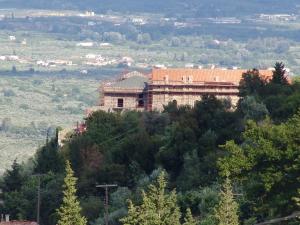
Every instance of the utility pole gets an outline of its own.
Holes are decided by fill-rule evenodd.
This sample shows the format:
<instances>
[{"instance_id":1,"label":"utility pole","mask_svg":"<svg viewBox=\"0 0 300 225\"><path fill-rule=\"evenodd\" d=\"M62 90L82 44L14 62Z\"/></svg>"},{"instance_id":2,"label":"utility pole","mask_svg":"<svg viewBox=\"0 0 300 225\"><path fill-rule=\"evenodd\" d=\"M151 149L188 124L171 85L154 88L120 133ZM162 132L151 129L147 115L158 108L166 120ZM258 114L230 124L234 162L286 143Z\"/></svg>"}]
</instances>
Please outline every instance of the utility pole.
<instances>
[{"instance_id":1,"label":"utility pole","mask_svg":"<svg viewBox=\"0 0 300 225\"><path fill-rule=\"evenodd\" d=\"M32 176L39 178L38 179L37 194L37 210L36 214L37 213L36 217L37 223L39 225L40 223L40 213L41 197L41 176L45 174L36 174Z\"/></svg>"},{"instance_id":2,"label":"utility pole","mask_svg":"<svg viewBox=\"0 0 300 225\"><path fill-rule=\"evenodd\" d=\"M109 210L108 212L109 206L109 201L108 192L109 188L117 187L119 185L113 184L105 184L103 185L98 185L95 187L100 188L106 189L105 190L105 200L104 204L105 210L105 224L108 225L109 225Z\"/></svg>"},{"instance_id":3,"label":"utility pole","mask_svg":"<svg viewBox=\"0 0 300 225\"><path fill-rule=\"evenodd\" d=\"M49 139L49 129L47 129L46 138L46 145L48 145Z\"/></svg>"},{"instance_id":4,"label":"utility pole","mask_svg":"<svg viewBox=\"0 0 300 225\"><path fill-rule=\"evenodd\" d=\"M41 187L40 175L38 175L38 195L37 210L37 224L40 225L40 185Z\"/></svg>"}]
</instances>

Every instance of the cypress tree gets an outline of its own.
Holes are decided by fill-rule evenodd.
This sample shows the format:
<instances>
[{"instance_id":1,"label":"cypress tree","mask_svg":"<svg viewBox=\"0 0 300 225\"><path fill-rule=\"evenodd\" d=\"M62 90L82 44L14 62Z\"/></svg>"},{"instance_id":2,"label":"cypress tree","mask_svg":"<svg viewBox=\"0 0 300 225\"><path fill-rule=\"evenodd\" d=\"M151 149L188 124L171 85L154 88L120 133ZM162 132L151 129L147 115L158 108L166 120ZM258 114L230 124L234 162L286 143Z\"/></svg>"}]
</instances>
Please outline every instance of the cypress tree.
<instances>
[{"instance_id":1,"label":"cypress tree","mask_svg":"<svg viewBox=\"0 0 300 225\"><path fill-rule=\"evenodd\" d=\"M87 221L85 217L81 216L81 207L76 195L76 186L77 178L75 177L69 161L67 161L66 164L66 176L64 180L63 191L63 201L60 208L57 210L59 218L58 223L58 225L86 225Z\"/></svg>"},{"instance_id":2,"label":"cypress tree","mask_svg":"<svg viewBox=\"0 0 300 225\"><path fill-rule=\"evenodd\" d=\"M193 217L190 209L188 208L186 211L186 216L185 216L183 225L197 225L197 222Z\"/></svg>"},{"instance_id":3,"label":"cypress tree","mask_svg":"<svg viewBox=\"0 0 300 225\"><path fill-rule=\"evenodd\" d=\"M156 185L149 185L149 193L143 192L143 203L139 206L135 206L130 200L129 202L128 215L120 220L124 225L180 225L180 219L181 215L180 210L177 204L177 196L175 190L170 193L166 193L166 184L165 175L163 172L158 178Z\"/></svg>"},{"instance_id":4,"label":"cypress tree","mask_svg":"<svg viewBox=\"0 0 300 225\"><path fill-rule=\"evenodd\" d=\"M7 170L4 176L2 187L2 190L5 192L19 191L22 186L22 184L24 180L24 178L21 172L22 170L22 168L20 164L16 162L18 161L15 159L12 165L12 166L11 170Z\"/></svg>"},{"instance_id":5,"label":"cypress tree","mask_svg":"<svg viewBox=\"0 0 300 225\"><path fill-rule=\"evenodd\" d=\"M284 84L282 85L288 84L288 79L287 81L286 74L285 65L281 62L277 62L275 65L275 69L273 73L273 76L271 82L275 84Z\"/></svg>"},{"instance_id":6,"label":"cypress tree","mask_svg":"<svg viewBox=\"0 0 300 225\"><path fill-rule=\"evenodd\" d=\"M217 224L220 225L239 225L238 212L238 205L234 199L231 183L229 177L227 177L224 184L220 194L221 199L216 209L215 210L215 216L218 222Z\"/></svg>"}]
</instances>

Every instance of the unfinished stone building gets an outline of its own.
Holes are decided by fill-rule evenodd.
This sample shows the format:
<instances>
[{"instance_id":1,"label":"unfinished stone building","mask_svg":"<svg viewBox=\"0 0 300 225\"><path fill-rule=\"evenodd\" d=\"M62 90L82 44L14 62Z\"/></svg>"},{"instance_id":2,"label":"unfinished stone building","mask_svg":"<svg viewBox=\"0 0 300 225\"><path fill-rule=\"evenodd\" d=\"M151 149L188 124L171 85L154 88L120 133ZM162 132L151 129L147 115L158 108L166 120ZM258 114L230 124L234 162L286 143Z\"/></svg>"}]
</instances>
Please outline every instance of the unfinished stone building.
<instances>
[{"instance_id":1,"label":"unfinished stone building","mask_svg":"<svg viewBox=\"0 0 300 225\"><path fill-rule=\"evenodd\" d=\"M125 109L130 110L138 110L142 111L145 110L147 103L147 94L149 79L149 75L144 74L136 71L132 71L123 75L119 78L115 80L107 82L102 83L100 90L100 109L107 111L121 111Z\"/></svg>"},{"instance_id":2,"label":"unfinished stone building","mask_svg":"<svg viewBox=\"0 0 300 225\"><path fill-rule=\"evenodd\" d=\"M163 106L171 102L176 101L178 105L189 105L193 107L196 101L199 101L204 94L210 94L214 95L218 98L228 98L234 106L238 100L238 87L243 74L247 70L202 69L167 68L169 69L153 69L150 74L145 74L137 72L130 72L113 81L103 83L101 87L100 109L107 111L138 110L154 110L163 111ZM267 79L272 76L272 70L260 70L260 74Z\"/></svg>"}]
</instances>

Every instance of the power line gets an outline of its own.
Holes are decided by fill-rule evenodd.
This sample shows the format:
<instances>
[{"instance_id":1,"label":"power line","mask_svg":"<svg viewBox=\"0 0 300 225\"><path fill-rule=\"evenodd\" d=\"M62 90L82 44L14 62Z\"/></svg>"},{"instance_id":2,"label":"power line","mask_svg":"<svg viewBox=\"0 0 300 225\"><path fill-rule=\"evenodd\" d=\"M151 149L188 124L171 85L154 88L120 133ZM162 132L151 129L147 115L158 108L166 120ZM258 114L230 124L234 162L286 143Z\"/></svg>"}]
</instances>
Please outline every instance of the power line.
<instances>
[{"instance_id":1,"label":"power line","mask_svg":"<svg viewBox=\"0 0 300 225\"><path fill-rule=\"evenodd\" d=\"M101 145L114 140L120 138L125 135L129 133L138 129L138 127L134 128L123 133L119 135L106 140L98 144Z\"/></svg>"},{"instance_id":2,"label":"power line","mask_svg":"<svg viewBox=\"0 0 300 225\"><path fill-rule=\"evenodd\" d=\"M292 220L290 219L300 218L300 212L294 212L294 213L288 216L280 218L273 219L268 221L256 224L254 225L264 225L275 224L285 221Z\"/></svg>"}]
</instances>

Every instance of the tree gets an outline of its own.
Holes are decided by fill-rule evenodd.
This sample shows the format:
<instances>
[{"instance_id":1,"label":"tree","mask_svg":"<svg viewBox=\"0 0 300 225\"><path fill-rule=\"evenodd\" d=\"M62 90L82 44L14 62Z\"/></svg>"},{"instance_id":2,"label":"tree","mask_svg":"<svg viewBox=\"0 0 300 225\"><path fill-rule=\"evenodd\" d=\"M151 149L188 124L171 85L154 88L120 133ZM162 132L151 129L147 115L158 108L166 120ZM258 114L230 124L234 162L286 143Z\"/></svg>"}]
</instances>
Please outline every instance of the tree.
<instances>
[{"instance_id":1,"label":"tree","mask_svg":"<svg viewBox=\"0 0 300 225\"><path fill-rule=\"evenodd\" d=\"M193 217L190 209L188 208L186 211L186 216L185 216L183 225L197 225L197 222Z\"/></svg>"},{"instance_id":2,"label":"tree","mask_svg":"<svg viewBox=\"0 0 300 225\"><path fill-rule=\"evenodd\" d=\"M271 82L274 84L279 84L283 85L288 84L288 81L286 75L285 65L281 62L277 62L274 67L275 69L273 73L273 76Z\"/></svg>"},{"instance_id":3,"label":"tree","mask_svg":"<svg viewBox=\"0 0 300 225\"><path fill-rule=\"evenodd\" d=\"M66 176L64 180L64 182L63 189L64 189L63 193L64 197L63 196L63 201L60 208L57 211L59 217L58 224L59 225L86 225L87 221L85 217L81 216L81 207L76 195L76 184L77 178L74 177L74 173L71 167L70 161L66 161Z\"/></svg>"},{"instance_id":4,"label":"tree","mask_svg":"<svg viewBox=\"0 0 300 225\"><path fill-rule=\"evenodd\" d=\"M150 34L146 33L142 33L144 34L138 34L137 38L137 42L140 44L150 44L152 40Z\"/></svg>"},{"instance_id":5,"label":"tree","mask_svg":"<svg viewBox=\"0 0 300 225\"><path fill-rule=\"evenodd\" d=\"M193 188L197 187L201 185L201 179L200 174L201 176L200 169L201 164L196 149L191 152L185 153L184 158L183 167L181 171L181 174L178 176L177 183L181 190L189 190Z\"/></svg>"},{"instance_id":6,"label":"tree","mask_svg":"<svg viewBox=\"0 0 300 225\"><path fill-rule=\"evenodd\" d=\"M297 207L295 203L291 200L297 193L297 188L299 188L299 183L298 179L300 171L299 163L300 153L299 141L300 129L300 112L285 123L275 125L268 119L258 124L254 122L248 122L246 130L243 134L243 140L241 144L237 144L233 141L228 141L223 147L228 151L226 156L219 160L219 167L224 175L229 171L232 177L243 183L245 196L248 200L246 217L255 217L261 219L266 219L276 217L285 216L295 211Z\"/></svg>"},{"instance_id":7,"label":"tree","mask_svg":"<svg viewBox=\"0 0 300 225\"><path fill-rule=\"evenodd\" d=\"M300 207L300 198L299 197L295 197L294 199L297 205ZM300 188L298 191L298 195L300 195Z\"/></svg>"},{"instance_id":8,"label":"tree","mask_svg":"<svg viewBox=\"0 0 300 225\"><path fill-rule=\"evenodd\" d=\"M231 182L228 176L227 176L220 194L220 201L215 211L215 216L218 222L218 225L237 225L239 224L238 211L238 205L234 199L233 193L232 190Z\"/></svg>"},{"instance_id":9,"label":"tree","mask_svg":"<svg viewBox=\"0 0 300 225\"><path fill-rule=\"evenodd\" d=\"M266 118L266 117L269 113L266 107L263 103L258 102L253 96L246 96L245 98L241 100L240 105L240 110L243 114L245 119L247 120L252 119L250 120L260 121Z\"/></svg>"},{"instance_id":10,"label":"tree","mask_svg":"<svg viewBox=\"0 0 300 225\"><path fill-rule=\"evenodd\" d=\"M125 40L125 38L121 33L117 32L104 32L103 36L103 40L106 41L114 43L120 43Z\"/></svg>"},{"instance_id":11,"label":"tree","mask_svg":"<svg viewBox=\"0 0 300 225\"><path fill-rule=\"evenodd\" d=\"M21 166L16 162L18 161L14 160L11 170L7 170L4 176L2 188L4 192L8 192L17 191L21 189L22 184L24 180L24 178L21 172L22 170Z\"/></svg>"},{"instance_id":12,"label":"tree","mask_svg":"<svg viewBox=\"0 0 300 225\"><path fill-rule=\"evenodd\" d=\"M242 97L244 97L248 95L259 95L262 91L266 84L266 81L261 78L260 74L258 69L254 69L248 71L242 75L242 80L240 81L239 88L239 95Z\"/></svg>"},{"instance_id":13,"label":"tree","mask_svg":"<svg viewBox=\"0 0 300 225\"><path fill-rule=\"evenodd\" d=\"M170 193L166 193L166 186L165 173L161 173L157 180L157 185L149 185L149 192L147 193L143 191L143 198L141 206L134 205L132 201L129 201L128 215L120 220L124 225L180 225L180 219L181 215L180 210L177 204L177 196L175 190Z\"/></svg>"},{"instance_id":14,"label":"tree","mask_svg":"<svg viewBox=\"0 0 300 225\"><path fill-rule=\"evenodd\" d=\"M15 65L12 66L12 71L11 69L12 73L16 73L17 71L17 69Z\"/></svg>"},{"instance_id":15,"label":"tree","mask_svg":"<svg viewBox=\"0 0 300 225\"><path fill-rule=\"evenodd\" d=\"M56 137L54 138L44 146L36 152L36 164L34 170L38 173L47 173L50 171L57 173L63 171L63 162L62 158L59 154L58 149L58 128L56 131Z\"/></svg>"}]
</instances>

